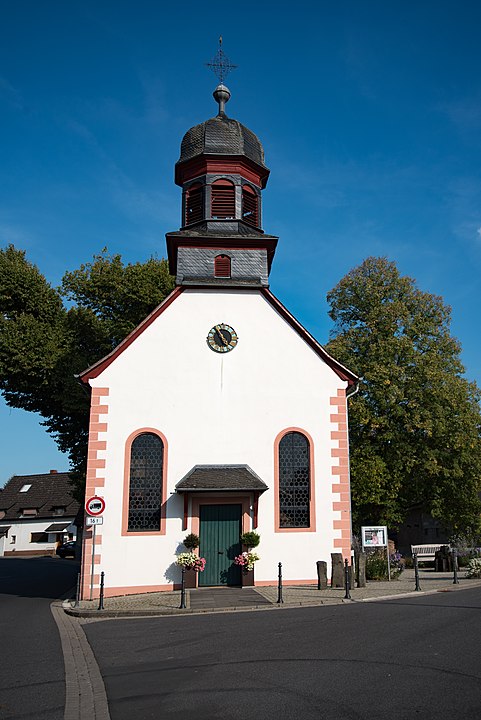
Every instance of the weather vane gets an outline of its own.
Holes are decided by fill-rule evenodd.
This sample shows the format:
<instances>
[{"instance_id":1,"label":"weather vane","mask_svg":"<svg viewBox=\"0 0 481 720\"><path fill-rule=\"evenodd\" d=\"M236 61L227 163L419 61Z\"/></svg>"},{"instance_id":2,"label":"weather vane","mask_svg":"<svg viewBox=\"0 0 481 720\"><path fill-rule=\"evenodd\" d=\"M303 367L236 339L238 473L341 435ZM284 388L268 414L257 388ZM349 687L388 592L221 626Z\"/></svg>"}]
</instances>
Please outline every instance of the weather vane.
<instances>
[{"instance_id":1,"label":"weather vane","mask_svg":"<svg viewBox=\"0 0 481 720\"><path fill-rule=\"evenodd\" d=\"M222 50L222 36L219 37L219 48L216 54L210 62L205 64L217 75L222 85L229 72L237 68L237 66L232 64L229 59Z\"/></svg>"}]
</instances>

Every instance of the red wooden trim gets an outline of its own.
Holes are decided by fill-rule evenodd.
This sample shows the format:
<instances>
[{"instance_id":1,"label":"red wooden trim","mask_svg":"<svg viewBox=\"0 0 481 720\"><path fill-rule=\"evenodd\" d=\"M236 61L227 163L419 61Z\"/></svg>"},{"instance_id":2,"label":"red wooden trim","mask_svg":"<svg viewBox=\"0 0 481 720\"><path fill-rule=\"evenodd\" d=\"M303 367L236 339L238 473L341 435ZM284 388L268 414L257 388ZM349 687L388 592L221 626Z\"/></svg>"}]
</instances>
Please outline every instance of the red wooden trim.
<instances>
[{"instance_id":1,"label":"red wooden trim","mask_svg":"<svg viewBox=\"0 0 481 720\"><path fill-rule=\"evenodd\" d=\"M265 188L270 172L268 169L259 165L245 156L227 156L201 155L176 165L175 170L175 183L180 186L200 176L208 174L237 174L261 188Z\"/></svg>"},{"instance_id":2,"label":"red wooden trim","mask_svg":"<svg viewBox=\"0 0 481 720\"><path fill-rule=\"evenodd\" d=\"M259 492L254 492L253 511L253 529L256 529L258 526L258 510Z\"/></svg>"},{"instance_id":3,"label":"red wooden trim","mask_svg":"<svg viewBox=\"0 0 481 720\"><path fill-rule=\"evenodd\" d=\"M231 260L230 256L223 254L214 257L214 277L224 277L231 278Z\"/></svg>"},{"instance_id":4,"label":"red wooden trim","mask_svg":"<svg viewBox=\"0 0 481 720\"><path fill-rule=\"evenodd\" d=\"M113 351L78 375L79 379L87 385L89 380L97 377L126 349L176 300L179 295L183 292L184 288L179 286L172 291L163 302L158 305L125 339L121 341Z\"/></svg>"},{"instance_id":5,"label":"red wooden trim","mask_svg":"<svg viewBox=\"0 0 481 720\"><path fill-rule=\"evenodd\" d=\"M260 288L260 292L265 298L306 342L326 363L338 376L342 380L347 382L349 388L355 387L359 379L357 376L332 357L327 352L313 337L291 314L285 307L272 293L268 288Z\"/></svg>"},{"instance_id":6,"label":"red wooden trim","mask_svg":"<svg viewBox=\"0 0 481 720\"><path fill-rule=\"evenodd\" d=\"M183 524L183 531L187 530L188 524L188 510L189 498L187 493L185 493L184 496L184 503Z\"/></svg>"}]
</instances>

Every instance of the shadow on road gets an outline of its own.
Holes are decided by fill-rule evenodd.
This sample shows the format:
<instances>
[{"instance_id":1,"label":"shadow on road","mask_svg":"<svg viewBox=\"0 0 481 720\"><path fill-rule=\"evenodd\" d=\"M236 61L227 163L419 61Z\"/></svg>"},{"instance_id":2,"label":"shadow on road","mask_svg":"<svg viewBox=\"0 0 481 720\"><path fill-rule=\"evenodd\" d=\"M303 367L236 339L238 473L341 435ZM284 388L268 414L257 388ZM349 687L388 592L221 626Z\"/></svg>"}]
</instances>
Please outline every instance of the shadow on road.
<instances>
[{"instance_id":1,"label":"shadow on road","mask_svg":"<svg viewBox=\"0 0 481 720\"><path fill-rule=\"evenodd\" d=\"M57 599L76 585L77 575L80 569L80 565L77 561L50 557L24 557L20 558L10 557L1 557L0 562L0 595L13 595L19 597Z\"/></svg>"}]
</instances>

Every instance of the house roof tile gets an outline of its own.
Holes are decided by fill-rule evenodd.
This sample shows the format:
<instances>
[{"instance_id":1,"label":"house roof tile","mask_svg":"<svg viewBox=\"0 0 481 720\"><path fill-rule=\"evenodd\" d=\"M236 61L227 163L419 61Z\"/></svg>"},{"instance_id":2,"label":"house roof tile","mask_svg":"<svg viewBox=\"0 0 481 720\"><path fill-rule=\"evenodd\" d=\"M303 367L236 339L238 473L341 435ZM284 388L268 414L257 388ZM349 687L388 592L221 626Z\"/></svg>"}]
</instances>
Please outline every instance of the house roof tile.
<instances>
[{"instance_id":1,"label":"house roof tile","mask_svg":"<svg viewBox=\"0 0 481 720\"><path fill-rule=\"evenodd\" d=\"M79 508L79 503L73 498L70 480L70 474L66 472L53 473L18 476L13 476L7 483L0 494L0 510L4 512L3 521L12 520L20 518L24 509L36 509L36 518L55 518L54 508L65 508L65 515L75 517ZM30 486L27 491L21 493L21 487Z\"/></svg>"}]
</instances>

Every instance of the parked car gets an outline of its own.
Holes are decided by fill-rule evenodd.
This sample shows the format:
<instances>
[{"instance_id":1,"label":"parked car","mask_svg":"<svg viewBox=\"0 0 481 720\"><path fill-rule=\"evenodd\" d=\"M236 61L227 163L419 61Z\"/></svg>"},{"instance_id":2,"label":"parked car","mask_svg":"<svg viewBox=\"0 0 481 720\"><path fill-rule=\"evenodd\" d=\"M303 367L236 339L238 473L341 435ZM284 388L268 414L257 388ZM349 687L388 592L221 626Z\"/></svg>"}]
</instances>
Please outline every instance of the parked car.
<instances>
[{"instance_id":1,"label":"parked car","mask_svg":"<svg viewBox=\"0 0 481 720\"><path fill-rule=\"evenodd\" d=\"M59 546L56 550L56 554L62 558L71 557L75 557L75 545L76 545L75 541L68 541Z\"/></svg>"}]
</instances>

